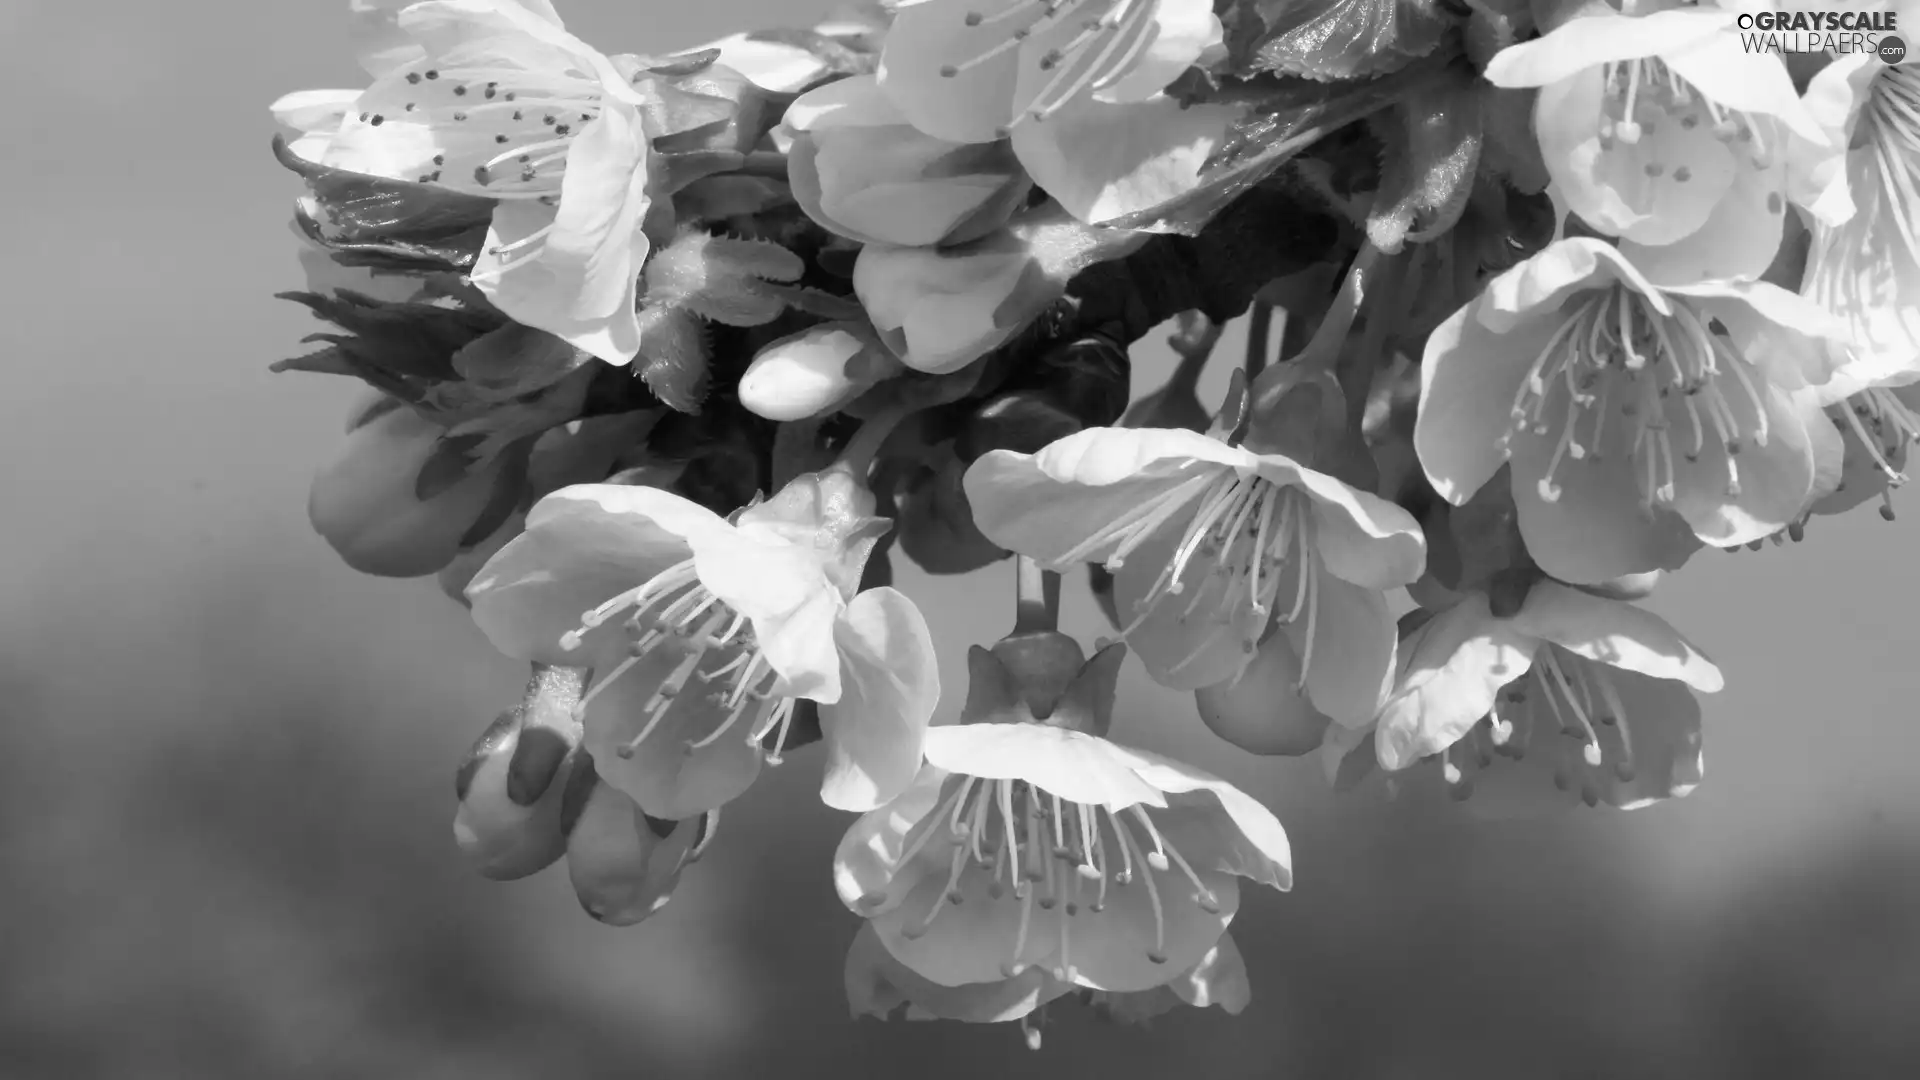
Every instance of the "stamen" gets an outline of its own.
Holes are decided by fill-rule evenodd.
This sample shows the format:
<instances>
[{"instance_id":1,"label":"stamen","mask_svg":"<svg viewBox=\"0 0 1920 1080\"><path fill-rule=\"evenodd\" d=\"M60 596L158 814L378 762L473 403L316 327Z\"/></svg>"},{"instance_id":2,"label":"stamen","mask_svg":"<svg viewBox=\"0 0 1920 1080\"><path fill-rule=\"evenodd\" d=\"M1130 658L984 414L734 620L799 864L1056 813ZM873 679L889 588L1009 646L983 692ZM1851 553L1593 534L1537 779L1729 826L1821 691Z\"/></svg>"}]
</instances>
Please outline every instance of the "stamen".
<instances>
[{"instance_id":1,"label":"stamen","mask_svg":"<svg viewBox=\"0 0 1920 1080\"><path fill-rule=\"evenodd\" d=\"M1006 780L997 781L1000 807L1003 822L1004 848L1008 855L1008 881L1016 896L1026 897L1031 891L1022 873L1021 855L1013 808L1013 782Z\"/></svg>"},{"instance_id":2,"label":"stamen","mask_svg":"<svg viewBox=\"0 0 1920 1080\"><path fill-rule=\"evenodd\" d=\"M1134 880L1133 859L1133 849L1128 839L1126 827L1115 812L1108 808L1107 813L1111 827L1119 844L1123 860L1123 867L1120 873L1114 877L1116 883L1122 885L1130 884Z\"/></svg>"},{"instance_id":3,"label":"stamen","mask_svg":"<svg viewBox=\"0 0 1920 1080\"><path fill-rule=\"evenodd\" d=\"M1085 561L1089 553L1119 538L1120 545L1106 561L1108 570L1118 570L1123 563L1124 554L1134 549L1202 489L1210 487L1219 479L1218 474L1202 473L1150 498L1119 516L1094 535L1061 555L1055 562L1063 564Z\"/></svg>"},{"instance_id":4,"label":"stamen","mask_svg":"<svg viewBox=\"0 0 1920 1080\"><path fill-rule=\"evenodd\" d=\"M1018 892L1020 903L1020 915L1011 959L1002 966L1002 974L1009 978L1016 977L1024 971L1026 966L1020 959L1026 948L1033 903L1033 895L1031 889Z\"/></svg>"},{"instance_id":5,"label":"stamen","mask_svg":"<svg viewBox=\"0 0 1920 1080\"><path fill-rule=\"evenodd\" d=\"M1594 726L1574 695L1568 679L1555 656L1549 651L1545 651L1537 662L1557 684L1566 703L1578 723L1579 733L1583 733L1586 740L1583 750L1583 758L1590 767L1598 768L1603 761L1603 754ZM1562 719L1563 727L1566 721L1555 704L1555 711ZM1549 702L1554 702L1549 694Z\"/></svg>"},{"instance_id":6,"label":"stamen","mask_svg":"<svg viewBox=\"0 0 1920 1080\"><path fill-rule=\"evenodd\" d=\"M1163 865L1156 868L1166 870L1164 863L1169 860L1185 874L1195 888L1195 899L1202 910L1210 914L1217 914L1220 910L1219 898L1203 883L1198 875L1172 844L1164 839L1142 807L1136 805L1132 809L1136 817L1145 827L1153 839L1156 846L1156 855L1160 856Z\"/></svg>"},{"instance_id":7,"label":"stamen","mask_svg":"<svg viewBox=\"0 0 1920 1080\"><path fill-rule=\"evenodd\" d=\"M967 852L963 846L956 845L951 855L949 875L940 894L935 897L928 911L917 925L903 928L901 932L903 937L912 940L924 936L938 916L948 905L948 900L957 903L960 897L957 887L961 872L966 863Z\"/></svg>"},{"instance_id":8,"label":"stamen","mask_svg":"<svg viewBox=\"0 0 1920 1080\"><path fill-rule=\"evenodd\" d=\"M1142 880L1149 898L1155 925L1155 944L1146 954L1152 963L1163 964L1167 962L1165 939L1166 926L1164 912L1153 874L1149 872L1142 875ZM1138 842L1121 824L1117 816L1114 821L1121 842L1130 853L1138 849ZM1143 861L1150 861L1150 857L1142 854Z\"/></svg>"}]
</instances>

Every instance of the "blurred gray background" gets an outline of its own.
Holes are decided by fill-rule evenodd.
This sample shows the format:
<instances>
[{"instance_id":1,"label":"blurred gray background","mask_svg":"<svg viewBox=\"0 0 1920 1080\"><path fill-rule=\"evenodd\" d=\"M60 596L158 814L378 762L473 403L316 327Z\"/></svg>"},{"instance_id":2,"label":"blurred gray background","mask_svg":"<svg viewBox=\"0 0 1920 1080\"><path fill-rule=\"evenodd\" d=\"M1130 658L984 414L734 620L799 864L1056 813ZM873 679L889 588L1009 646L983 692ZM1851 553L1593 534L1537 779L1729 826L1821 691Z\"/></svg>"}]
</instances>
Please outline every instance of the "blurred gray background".
<instances>
[{"instance_id":1,"label":"blurred gray background","mask_svg":"<svg viewBox=\"0 0 1920 1080\"><path fill-rule=\"evenodd\" d=\"M1920 810L1911 521L1884 524L1870 510L1818 523L1802 546L1700 558L1652 602L1723 664L1730 686L1707 705L1709 782L1689 800L1648 810L1482 825L1422 804L1332 797L1310 763L1246 758L1210 740L1183 697L1153 690L1133 667L1116 735L1223 772L1275 807L1295 839L1298 888L1249 899L1233 929L1251 963L1255 1001L1240 1019L1188 1009L1141 1031L1065 1015L1033 1055L1010 1029L847 1020L841 960L857 925L832 896L828 858L845 819L818 804L811 754L772 774L727 813L720 840L663 914L638 928L611 930L581 915L561 873L501 886L469 874L449 838L452 765L523 678L432 585L357 577L308 531L304 509L310 470L335 450L350 384L265 370L316 324L269 293L302 284L286 222L299 182L272 162L267 104L281 92L357 81L336 0L0 0L0 544L0 1078L392 1078L874 1076L1510 1077L1915 1075L1920 1056ZM572 28L609 51L671 51L752 25L807 22L825 0L560 1ZM973 582L902 576L935 623L950 687L962 686L964 646L1005 632L1008 610L973 598L1011 585L1004 565ZM1103 630L1075 583L1069 629ZM1143 387L1168 365L1157 338L1141 351Z\"/></svg>"}]
</instances>

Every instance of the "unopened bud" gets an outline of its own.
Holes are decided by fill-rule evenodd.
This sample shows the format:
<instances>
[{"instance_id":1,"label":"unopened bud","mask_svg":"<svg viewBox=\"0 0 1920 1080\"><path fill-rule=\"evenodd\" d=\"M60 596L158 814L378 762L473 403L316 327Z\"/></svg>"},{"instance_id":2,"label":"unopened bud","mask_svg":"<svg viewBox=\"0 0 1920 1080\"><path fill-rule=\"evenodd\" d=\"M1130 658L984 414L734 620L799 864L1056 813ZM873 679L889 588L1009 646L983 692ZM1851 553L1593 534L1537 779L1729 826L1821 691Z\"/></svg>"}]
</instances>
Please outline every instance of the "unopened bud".
<instances>
[{"instance_id":1,"label":"unopened bud","mask_svg":"<svg viewBox=\"0 0 1920 1080\"><path fill-rule=\"evenodd\" d=\"M468 464L452 460L453 449L443 442L444 428L404 405L383 413L351 430L342 455L316 475L310 490L309 517L314 528L352 568L371 575L412 578L438 572L455 558L467 533L475 526L493 499L502 464L499 459ZM420 493L422 471L431 464L460 470L456 480L423 498Z\"/></svg>"},{"instance_id":2,"label":"unopened bud","mask_svg":"<svg viewBox=\"0 0 1920 1080\"><path fill-rule=\"evenodd\" d=\"M904 366L864 327L848 322L829 322L776 341L761 349L740 379L738 390L741 403L754 414L776 421L793 421L829 413L885 378L903 372Z\"/></svg>"},{"instance_id":3,"label":"unopened bud","mask_svg":"<svg viewBox=\"0 0 1920 1080\"><path fill-rule=\"evenodd\" d=\"M515 788L526 786L527 759L522 758L521 778L516 782L514 763L524 735L522 709L504 711L476 743L455 776L455 788L459 803L453 826L456 842L481 875L498 880L513 880L533 874L555 861L566 849L560 821L563 784L552 784L551 779L585 757L568 747L551 766L549 780L541 794L529 803L514 799ZM545 764L550 755L545 735L531 741L541 746L532 753Z\"/></svg>"},{"instance_id":4,"label":"unopened bud","mask_svg":"<svg viewBox=\"0 0 1920 1080\"><path fill-rule=\"evenodd\" d=\"M792 135L788 175L796 201L809 217L828 230L860 242L915 247L963 243L997 231L1024 201L1032 186L1007 141L972 144L954 143L919 132L891 103L872 76L864 75L833 81L800 97L787 111L782 127Z\"/></svg>"},{"instance_id":5,"label":"unopened bud","mask_svg":"<svg viewBox=\"0 0 1920 1080\"><path fill-rule=\"evenodd\" d=\"M634 925L666 906L685 866L695 859L707 841L713 815L704 815L678 822L658 822L644 814L630 798L605 782L597 780L589 787L568 792L566 848L570 881L584 910L597 921L616 926Z\"/></svg>"}]
</instances>

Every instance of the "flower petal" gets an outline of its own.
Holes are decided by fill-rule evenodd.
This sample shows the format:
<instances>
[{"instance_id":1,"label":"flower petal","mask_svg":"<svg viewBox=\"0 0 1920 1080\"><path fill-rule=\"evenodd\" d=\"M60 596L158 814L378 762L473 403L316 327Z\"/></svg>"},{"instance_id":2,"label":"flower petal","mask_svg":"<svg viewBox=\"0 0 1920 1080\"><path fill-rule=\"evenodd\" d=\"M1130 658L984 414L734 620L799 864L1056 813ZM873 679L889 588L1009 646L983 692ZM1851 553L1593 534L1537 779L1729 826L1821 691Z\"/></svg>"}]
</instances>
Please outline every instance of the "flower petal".
<instances>
[{"instance_id":1,"label":"flower petal","mask_svg":"<svg viewBox=\"0 0 1920 1080\"><path fill-rule=\"evenodd\" d=\"M1002 307L1035 293L1036 264L1003 233L954 250L867 244L856 258L853 278L855 291L883 340L907 366L934 375L960 369L1005 342L1023 325L1018 319L1002 319Z\"/></svg>"},{"instance_id":2,"label":"flower petal","mask_svg":"<svg viewBox=\"0 0 1920 1080\"><path fill-rule=\"evenodd\" d=\"M1713 37L1734 23L1734 13L1686 8L1627 17L1612 11L1599 15L1585 13L1567 22L1542 37L1502 49L1488 64L1484 76L1496 86L1510 88L1544 86L1600 64L1660 55L1688 43Z\"/></svg>"},{"instance_id":3,"label":"flower petal","mask_svg":"<svg viewBox=\"0 0 1920 1080\"><path fill-rule=\"evenodd\" d=\"M923 766L907 789L888 804L866 814L852 825L839 843L834 860L835 887L844 904L853 912L865 918L896 905L906 896L923 872L945 872L945 863L908 864L902 860L915 826L922 822L951 791L947 783L951 774L937 767Z\"/></svg>"},{"instance_id":4,"label":"flower petal","mask_svg":"<svg viewBox=\"0 0 1920 1080\"><path fill-rule=\"evenodd\" d=\"M832 630L842 661L841 696L836 703L822 706L820 715L827 758L822 800L836 809L855 812L869 811L895 798L910 785L919 770L924 732L940 698L937 658L926 622L910 598L893 588L881 587L858 594Z\"/></svg>"},{"instance_id":5,"label":"flower petal","mask_svg":"<svg viewBox=\"0 0 1920 1080\"><path fill-rule=\"evenodd\" d=\"M946 987L921 976L892 956L870 924L862 924L846 960L845 979L850 1009L855 1017L869 1015L888 1020L901 1006L910 1006L909 1019L929 1018L977 1023L996 1023L1017 1020L1046 1003L1072 991L1072 985L1053 979L1044 967L1031 967L1011 979Z\"/></svg>"},{"instance_id":6,"label":"flower petal","mask_svg":"<svg viewBox=\"0 0 1920 1080\"><path fill-rule=\"evenodd\" d=\"M1612 676L1613 685L1623 704L1623 714L1617 721L1630 730L1633 763L1626 773L1603 766L1599 778L1601 798L1619 809L1630 810L1691 793L1704 778L1704 761L1700 703L1685 683L1623 671Z\"/></svg>"},{"instance_id":7,"label":"flower petal","mask_svg":"<svg viewBox=\"0 0 1920 1080\"><path fill-rule=\"evenodd\" d=\"M1228 607L1228 593L1236 584L1228 575L1213 573L1211 565L1199 559L1189 565L1175 582L1181 591L1160 593L1149 610L1144 608L1148 594L1168 567L1183 534L1184 523L1175 521L1130 552L1113 580L1113 601L1125 620L1125 637L1155 681L1175 690L1194 690L1234 678L1246 666L1270 616L1245 602ZM1241 537L1221 564L1242 566L1252 559L1251 541ZM1281 595L1292 596L1283 583ZM1222 611L1230 611L1230 618L1220 618Z\"/></svg>"},{"instance_id":8,"label":"flower petal","mask_svg":"<svg viewBox=\"0 0 1920 1080\"><path fill-rule=\"evenodd\" d=\"M1226 464L1252 464L1252 456L1196 433L1175 429L1090 428L1060 439L1032 456L998 449L980 457L967 471L964 484L977 526L994 543L1062 570L1071 562L1104 561L1153 518L1176 532L1185 528L1186 510ZM1138 511L1156 499L1145 516Z\"/></svg>"},{"instance_id":9,"label":"flower petal","mask_svg":"<svg viewBox=\"0 0 1920 1080\"><path fill-rule=\"evenodd\" d=\"M1392 682L1398 630L1382 593L1322 572L1315 583L1310 616L1281 623L1279 632L1286 636L1306 669L1306 691L1316 709L1344 726L1362 727L1373 720Z\"/></svg>"},{"instance_id":10,"label":"flower petal","mask_svg":"<svg viewBox=\"0 0 1920 1080\"><path fill-rule=\"evenodd\" d=\"M1512 486L1519 529L1528 550L1541 568L1556 579L1578 584L1595 584L1625 575L1657 569L1678 569L1700 544L1684 518L1663 508L1643 517L1640 507L1640 492L1631 461L1618 456L1563 463L1552 475L1559 497L1548 500L1541 491L1553 453L1549 438L1528 433L1515 435L1512 465Z\"/></svg>"},{"instance_id":11,"label":"flower petal","mask_svg":"<svg viewBox=\"0 0 1920 1080\"><path fill-rule=\"evenodd\" d=\"M934 0L901 8L887 34L876 74L879 86L915 127L932 136L965 143L993 141L1010 121L1020 49L1012 48L990 53L1042 16L1046 10L1038 4L1009 18L974 26L967 22L975 0Z\"/></svg>"},{"instance_id":12,"label":"flower petal","mask_svg":"<svg viewBox=\"0 0 1920 1080\"><path fill-rule=\"evenodd\" d=\"M1376 737L1376 753L1383 768L1401 770L1450 747L1491 712L1500 688L1526 674L1531 665L1536 641L1513 621L1492 618L1485 594L1475 592L1422 625L1400 646L1403 664L1392 696L1381 711Z\"/></svg>"},{"instance_id":13,"label":"flower petal","mask_svg":"<svg viewBox=\"0 0 1920 1080\"><path fill-rule=\"evenodd\" d=\"M561 635L580 628L583 614L692 556L686 537L728 527L716 514L678 496L655 488L608 485L576 485L547 495L529 512L524 533L508 542L477 574L467 590L475 622L501 653L536 662L578 666L583 656L594 656L620 635L617 622L587 632L584 646L571 651L560 648Z\"/></svg>"},{"instance_id":14,"label":"flower petal","mask_svg":"<svg viewBox=\"0 0 1920 1080\"><path fill-rule=\"evenodd\" d=\"M1167 984L1167 988L1186 1004L1202 1008L1218 1005L1231 1015L1239 1015L1251 1000L1251 989L1244 959L1230 933L1223 933L1212 950L1192 969Z\"/></svg>"},{"instance_id":15,"label":"flower petal","mask_svg":"<svg viewBox=\"0 0 1920 1080\"><path fill-rule=\"evenodd\" d=\"M1314 708L1307 695L1295 688L1299 680L1299 659L1287 634L1271 633L1238 676L1195 691L1196 705L1202 721L1217 735L1247 752L1265 755L1298 756L1319 748L1331 719Z\"/></svg>"},{"instance_id":16,"label":"flower petal","mask_svg":"<svg viewBox=\"0 0 1920 1080\"><path fill-rule=\"evenodd\" d=\"M1159 0L1153 6L1151 36L1145 48L1133 56L1124 73L1094 90L1092 97L1103 102L1141 101L1161 91L1200 59L1203 53L1223 42L1223 28L1210 0Z\"/></svg>"},{"instance_id":17,"label":"flower petal","mask_svg":"<svg viewBox=\"0 0 1920 1080\"><path fill-rule=\"evenodd\" d=\"M1693 229L1674 241L1650 240L1632 230L1622 238L1621 250L1649 279L1664 284L1686 284L1702 280L1755 279L1766 271L1780 249L1785 223L1786 160L1777 146L1767 166L1756 166L1751 156L1731 153L1727 145L1701 133L1693 141L1714 147L1715 157L1726 160L1727 182L1708 196L1693 184L1674 184L1672 171L1663 172L1661 191L1683 187L1709 210ZM1704 163L1692 166L1694 179L1702 179Z\"/></svg>"},{"instance_id":18,"label":"flower petal","mask_svg":"<svg viewBox=\"0 0 1920 1080\"><path fill-rule=\"evenodd\" d=\"M735 528L715 531L692 540L696 570L703 585L731 609L751 621L756 644L780 679L774 693L831 704L841 693L841 664L833 629L847 603L826 572L819 552Z\"/></svg>"},{"instance_id":19,"label":"flower petal","mask_svg":"<svg viewBox=\"0 0 1920 1080\"><path fill-rule=\"evenodd\" d=\"M1828 136L1802 102L1781 55L1764 51L1749 51L1737 34L1719 33L1689 43L1672 42L1661 50L1661 57L1667 67L1724 110L1775 117L1796 134L1818 146L1824 144Z\"/></svg>"},{"instance_id":20,"label":"flower petal","mask_svg":"<svg viewBox=\"0 0 1920 1080\"><path fill-rule=\"evenodd\" d=\"M1710 693L1719 691L1724 683L1719 669L1658 615L1630 604L1601 598L1551 581L1542 581L1533 587L1519 613L1510 621L1513 629L1526 635L1543 639L1586 659L1658 679L1680 681L1697 690Z\"/></svg>"},{"instance_id":21,"label":"flower petal","mask_svg":"<svg viewBox=\"0 0 1920 1080\"><path fill-rule=\"evenodd\" d=\"M730 711L725 704L700 693L675 694L660 713L654 707L656 694L679 670L690 654L675 645L663 643L646 652L625 672L603 663L595 674L607 684L595 691L584 720L585 742L601 778L633 799L648 815L677 821L718 808L748 790L761 769L761 749L747 738L747 724L755 719L751 713L709 742ZM737 653L712 650L702 662L718 666L734 659Z\"/></svg>"},{"instance_id":22,"label":"flower petal","mask_svg":"<svg viewBox=\"0 0 1920 1080\"><path fill-rule=\"evenodd\" d=\"M639 348L639 326L635 310L638 277L649 243L640 226L648 208L647 140L637 111L608 102L595 119L585 124L569 145L557 208L548 208L533 200L508 201L495 209L493 228L472 273L476 283L498 307L522 323L542 329L611 364L630 361ZM510 245L540 241L535 232L550 227L537 254L529 255Z\"/></svg>"},{"instance_id":23,"label":"flower petal","mask_svg":"<svg viewBox=\"0 0 1920 1080\"><path fill-rule=\"evenodd\" d=\"M1562 321L1548 314L1501 335L1488 329L1478 317L1484 297L1458 309L1429 336L1421 369L1421 398L1415 422L1414 445L1425 474L1437 492L1454 505L1463 505L1491 479L1508 459L1500 438L1511 426L1515 398L1532 364L1558 331Z\"/></svg>"},{"instance_id":24,"label":"flower petal","mask_svg":"<svg viewBox=\"0 0 1920 1080\"><path fill-rule=\"evenodd\" d=\"M1362 491L1324 473L1297 465L1277 455L1262 455L1259 474L1276 484L1303 489L1313 497L1313 515L1316 551L1328 571L1345 581L1370 589L1384 590L1408 584L1423 575L1425 568L1425 541L1419 525L1406 510L1369 492Z\"/></svg>"},{"instance_id":25,"label":"flower petal","mask_svg":"<svg viewBox=\"0 0 1920 1080\"><path fill-rule=\"evenodd\" d=\"M1754 372L1736 370L1732 379L1724 373L1712 377L1732 408L1737 408L1743 436L1736 443L1707 438L1696 460L1681 459L1675 463L1675 497L1673 506L1703 542L1728 548L1772 535L1800 516L1813 492L1816 465L1807 423L1827 424L1817 409L1808 409ZM1766 434L1762 444L1753 419L1755 404L1761 409L1757 430ZM1736 359L1730 365L1746 366ZM1745 388L1735 378L1745 378Z\"/></svg>"},{"instance_id":26,"label":"flower petal","mask_svg":"<svg viewBox=\"0 0 1920 1080\"><path fill-rule=\"evenodd\" d=\"M1011 132L1013 150L1033 180L1081 222L1100 223L1159 206L1198 188L1201 169L1226 139L1228 131L1244 111L1243 107L1208 104L1185 106L1171 97L1161 96L1142 101L1111 103L1090 99L1079 101L1043 119L1024 118Z\"/></svg>"},{"instance_id":27,"label":"flower petal","mask_svg":"<svg viewBox=\"0 0 1920 1080\"><path fill-rule=\"evenodd\" d=\"M1100 738L1068 729L1035 723L975 723L963 725L934 727L926 732L925 752L928 763L949 772L993 780L1021 780L1068 801L1120 810L1137 805L1165 807L1162 791L1139 778L1132 767L1135 754Z\"/></svg>"},{"instance_id":28,"label":"flower petal","mask_svg":"<svg viewBox=\"0 0 1920 1080\"><path fill-rule=\"evenodd\" d=\"M1238 908L1239 890L1235 877L1195 868L1214 901L1209 912L1196 901L1190 880L1177 868L1154 872L1136 859L1137 878L1131 885L1108 888L1104 904L1093 904L1097 890L1072 872L1060 876L1081 897L1077 913L1070 917L1057 895L1043 908L1044 884L1030 883L1023 898L997 886L987 870L968 866L957 882L958 903L949 902L944 875L923 876L905 900L870 921L892 956L932 982L954 986L1001 981L1014 964L1051 968L1082 986L1111 991L1145 990L1165 983L1173 973L1192 968L1207 955ZM945 836L928 846L965 851ZM1153 877L1151 894L1144 877Z\"/></svg>"},{"instance_id":29,"label":"flower petal","mask_svg":"<svg viewBox=\"0 0 1920 1080\"><path fill-rule=\"evenodd\" d=\"M1292 884L1290 843L1280 822L1265 806L1222 779L1166 756L1130 747L1116 747L1119 753L1131 759L1134 771L1143 781L1168 794L1168 810L1149 814L1171 844L1197 869L1210 869L1239 876L1286 892Z\"/></svg>"}]
</instances>

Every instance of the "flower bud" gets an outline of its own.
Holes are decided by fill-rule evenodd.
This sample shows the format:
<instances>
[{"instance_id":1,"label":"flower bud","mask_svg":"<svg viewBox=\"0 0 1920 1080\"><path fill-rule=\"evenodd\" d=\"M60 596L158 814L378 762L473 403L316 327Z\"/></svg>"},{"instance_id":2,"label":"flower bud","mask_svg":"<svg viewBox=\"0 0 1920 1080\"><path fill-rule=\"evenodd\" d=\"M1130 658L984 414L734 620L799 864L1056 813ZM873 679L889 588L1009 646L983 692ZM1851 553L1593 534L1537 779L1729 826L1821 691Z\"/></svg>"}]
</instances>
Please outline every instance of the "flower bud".
<instances>
[{"instance_id":1,"label":"flower bud","mask_svg":"<svg viewBox=\"0 0 1920 1080\"><path fill-rule=\"evenodd\" d=\"M459 805L454 822L455 841L484 876L507 881L532 874L553 862L566 849L562 821L566 790L576 769L587 767L580 747L581 731L575 712L587 673L581 669L535 665L522 704L501 714L475 744L454 778Z\"/></svg>"},{"instance_id":2,"label":"flower bud","mask_svg":"<svg viewBox=\"0 0 1920 1080\"><path fill-rule=\"evenodd\" d=\"M800 97L788 110L783 124L792 137L788 173L795 199L808 216L828 230L857 241L915 247L965 243L997 231L1022 204L1032 187L1006 140L976 144L955 143L920 133L897 111L870 76L856 76L824 85Z\"/></svg>"},{"instance_id":3,"label":"flower bud","mask_svg":"<svg viewBox=\"0 0 1920 1080\"><path fill-rule=\"evenodd\" d=\"M774 342L761 349L740 379L738 390L741 403L754 414L774 421L793 421L830 413L879 381L904 370L904 366L862 326L849 322L827 322Z\"/></svg>"},{"instance_id":4,"label":"flower bud","mask_svg":"<svg viewBox=\"0 0 1920 1080\"><path fill-rule=\"evenodd\" d=\"M895 516L899 548L926 572L934 574L965 574L1003 559L1007 553L985 537L975 524L963 484L965 464L948 456L937 469L925 469L904 480L898 493Z\"/></svg>"},{"instance_id":5,"label":"flower bud","mask_svg":"<svg viewBox=\"0 0 1920 1080\"><path fill-rule=\"evenodd\" d=\"M884 342L907 366L933 375L958 370L1005 343L1065 294L1066 283L1089 265L1129 255L1147 241L1147 234L1115 229L1095 229L1074 221L1056 206L1024 214L1005 229L970 244L949 248L867 246L858 254L853 275L855 291Z\"/></svg>"},{"instance_id":6,"label":"flower bud","mask_svg":"<svg viewBox=\"0 0 1920 1080\"><path fill-rule=\"evenodd\" d=\"M414 577L435 573L454 559L464 538L487 510L502 469L500 459L471 463L457 460L457 451L443 442L445 429L408 407L399 406L351 429L343 454L317 474L311 486L308 510L312 525L350 567L367 574L391 577ZM430 485L428 495L421 497L423 471L430 465L460 470L451 485Z\"/></svg>"},{"instance_id":7,"label":"flower bud","mask_svg":"<svg viewBox=\"0 0 1920 1080\"><path fill-rule=\"evenodd\" d=\"M512 762L520 748L522 734L521 713L518 709L502 712L476 743L455 777L459 803L453 826L456 843L481 875L497 880L513 880L535 873L555 861L565 851L565 840L560 829L560 793L565 785L550 783L532 805L524 805L510 797ZM555 769L571 768L568 754ZM544 740L529 740L529 749ZM543 750L537 754L545 762L548 754Z\"/></svg>"},{"instance_id":8,"label":"flower bud","mask_svg":"<svg viewBox=\"0 0 1920 1080\"><path fill-rule=\"evenodd\" d=\"M616 926L633 925L653 915L668 903L684 867L694 859L709 836L714 815L708 814L678 822L650 819L628 796L596 777L593 782L570 785L563 814L570 881L584 910L597 921Z\"/></svg>"},{"instance_id":9,"label":"flower bud","mask_svg":"<svg viewBox=\"0 0 1920 1080\"><path fill-rule=\"evenodd\" d=\"M472 580L493 556L511 540L524 531L525 514L515 512L495 531L475 545L462 549L437 573L437 580L443 592L455 602L463 606L470 606L465 593Z\"/></svg>"}]
</instances>

